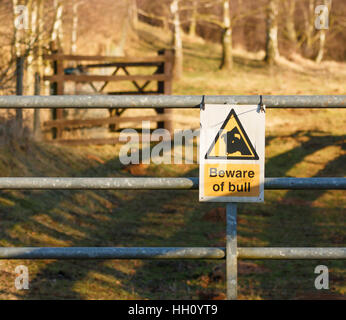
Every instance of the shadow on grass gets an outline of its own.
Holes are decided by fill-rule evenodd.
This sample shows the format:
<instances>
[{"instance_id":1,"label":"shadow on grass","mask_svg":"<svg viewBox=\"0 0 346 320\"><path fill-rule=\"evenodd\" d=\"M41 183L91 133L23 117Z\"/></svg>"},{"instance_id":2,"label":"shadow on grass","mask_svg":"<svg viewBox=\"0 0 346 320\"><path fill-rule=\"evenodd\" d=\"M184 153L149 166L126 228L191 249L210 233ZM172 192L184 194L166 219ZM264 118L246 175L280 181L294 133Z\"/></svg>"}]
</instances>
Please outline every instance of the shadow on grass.
<instances>
[{"instance_id":1,"label":"shadow on grass","mask_svg":"<svg viewBox=\"0 0 346 320\"><path fill-rule=\"evenodd\" d=\"M197 191L162 191L157 192L147 191L76 191L2 192L0 196L15 204L1 210L2 222L1 239L14 246L46 246L45 241L66 243L70 246L212 246L208 237L209 232L222 232L225 226L221 223L209 223L201 220L202 215L215 205L207 203L199 204ZM194 280L207 273L220 262L202 261L144 261L131 265L133 273L128 271L130 265L118 260L66 261L51 261L40 268L38 273L31 279L29 291L19 297L26 299L83 299L87 296L107 298L192 299L198 298L197 290L209 291ZM301 203L286 204L290 199L299 196L299 191L289 191L279 203L267 203L264 208L259 205L251 205L253 213L263 215L266 222L265 227L256 237L272 246L316 245L315 241L321 236L321 230L314 217L316 209ZM263 298L290 298L295 295L294 290L303 290L309 280L298 286L296 272L302 266L301 262L290 265L286 262L261 262L271 273L245 275L240 277L239 285L243 293L247 293L251 281L258 281L259 293ZM296 164L302 162L305 157L327 146L344 142L344 137L325 136L321 137L308 136L308 140L298 147L270 159L266 163L268 176L284 176ZM78 160L66 154L66 158L59 165L61 170L66 170L66 175L81 176L125 176L117 157L98 166L77 171L68 166L71 162ZM339 175L345 158L341 157L330 162L317 175ZM324 191L310 191L300 194L304 200L313 201L324 195ZM56 162L55 155L37 146L34 152L41 152L41 157ZM47 170L33 166L30 173L35 176L38 172L43 175ZM101 294L91 295L90 291L96 290L93 281L97 281L97 286L103 286ZM239 236L247 238L252 237L251 232L239 231ZM185 175L197 176L199 170L193 169ZM240 218L243 210L251 207L249 205L240 206ZM213 286L224 288L224 282ZM311 270L305 268L304 272Z\"/></svg>"},{"instance_id":2,"label":"shadow on grass","mask_svg":"<svg viewBox=\"0 0 346 320\"><path fill-rule=\"evenodd\" d=\"M190 201L186 201L186 191L73 191L2 191L0 197L12 205L2 208L1 213L2 222L1 241L7 245L16 246L186 246L194 245L199 246L208 244L195 234L197 226L190 218L199 214L194 208L199 205L197 201L192 207ZM87 279L93 273L114 278L114 283L120 280L125 287L108 284L115 291L115 295L127 297L132 287L133 297L146 298L159 297L164 299L168 289L175 292L177 275L172 273L172 283L165 286L162 292L156 289L157 279L166 280L167 266L177 267L181 272L185 265L187 270L191 270L190 262L168 261L143 262L143 267L137 268L134 276L129 276L128 272L117 270L117 264L122 262L114 260L109 268L109 263L101 260L85 261L59 261L48 261L30 281L30 290L17 297L28 299L82 299L87 294L80 282ZM99 166L77 171L67 165L77 160L66 153L63 161L59 162L59 169L67 176L124 176L128 174L122 171L117 157ZM35 158L46 159L54 166L59 155L53 156L43 148L35 145L34 150ZM33 166L28 175L43 176L51 171ZM192 261L192 265L197 266L206 265L204 261ZM190 297L189 286L184 286L186 299ZM181 236L181 233L191 237L190 241ZM26 163L33 161L20 155ZM180 287L176 298L181 297ZM204 222L204 229L209 227ZM191 274L185 275L189 279Z\"/></svg>"},{"instance_id":3,"label":"shadow on grass","mask_svg":"<svg viewBox=\"0 0 346 320\"><path fill-rule=\"evenodd\" d=\"M322 247L345 246L345 225L343 217L343 208L323 202L322 206L313 203L320 198L328 191L324 190L289 190L284 196L273 203L266 204L266 211L270 214L266 221L262 237L270 246L277 247ZM289 299L300 297L304 297L304 293L311 292L317 293L314 284L315 277L314 268L320 264L326 264L330 270L340 267L342 269L346 266L344 261L313 260L307 261L263 261L258 263L271 270L272 276L270 277L266 274L258 275L258 286L263 298L272 299L284 298ZM315 136L308 133L303 135L309 138L301 145L268 160L266 164L266 176L283 176L297 164L302 162L306 156L310 155L330 145L339 145L345 151L345 136ZM346 157L344 153L328 162L324 167L316 173L313 177L326 177L343 176ZM342 284L335 274L330 274L331 290L327 294L332 294L336 284ZM302 135L298 132L295 136ZM336 282L332 282L333 277Z\"/></svg>"}]
</instances>

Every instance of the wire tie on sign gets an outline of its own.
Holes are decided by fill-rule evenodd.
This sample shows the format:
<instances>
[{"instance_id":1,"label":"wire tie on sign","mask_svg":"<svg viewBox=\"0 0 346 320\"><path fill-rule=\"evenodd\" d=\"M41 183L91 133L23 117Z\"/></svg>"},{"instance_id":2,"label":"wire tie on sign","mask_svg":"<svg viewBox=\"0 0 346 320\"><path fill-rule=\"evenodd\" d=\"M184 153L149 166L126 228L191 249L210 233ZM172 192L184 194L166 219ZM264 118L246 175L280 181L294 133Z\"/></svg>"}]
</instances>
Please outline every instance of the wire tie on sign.
<instances>
[{"instance_id":1,"label":"wire tie on sign","mask_svg":"<svg viewBox=\"0 0 346 320\"><path fill-rule=\"evenodd\" d=\"M262 95L260 95L259 110L261 112L265 112L263 113L267 112L265 110L265 106L263 104L263 100Z\"/></svg>"},{"instance_id":2,"label":"wire tie on sign","mask_svg":"<svg viewBox=\"0 0 346 320\"><path fill-rule=\"evenodd\" d=\"M202 100L200 104L201 105L199 105L201 110L205 110L205 95L202 96Z\"/></svg>"}]
</instances>

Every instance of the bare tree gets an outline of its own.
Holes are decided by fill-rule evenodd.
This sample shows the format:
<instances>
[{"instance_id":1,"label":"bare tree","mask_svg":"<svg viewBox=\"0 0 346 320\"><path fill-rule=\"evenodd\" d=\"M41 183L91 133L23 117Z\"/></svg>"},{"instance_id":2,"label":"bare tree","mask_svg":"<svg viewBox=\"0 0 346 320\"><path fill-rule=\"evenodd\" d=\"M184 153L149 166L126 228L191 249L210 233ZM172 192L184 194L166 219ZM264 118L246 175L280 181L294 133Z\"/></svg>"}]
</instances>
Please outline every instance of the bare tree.
<instances>
[{"instance_id":1,"label":"bare tree","mask_svg":"<svg viewBox=\"0 0 346 320\"><path fill-rule=\"evenodd\" d=\"M267 11L267 16L266 39L266 53L265 60L269 65L273 65L276 61L279 56L278 41L278 0L269 0Z\"/></svg>"},{"instance_id":2,"label":"bare tree","mask_svg":"<svg viewBox=\"0 0 346 320\"><path fill-rule=\"evenodd\" d=\"M71 54L75 54L77 51L77 44L78 26L78 8L81 3L80 1L76 0L74 0L72 7L72 19L71 38L71 51L70 49Z\"/></svg>"},{"instance_id":3,"label":"bare tree","mask_svg":"<svg viewBox=\"0 0 346 320\"><path fill-rule=\"evenodd\" d=\"M285 16L287 37L291 44L295 46L297 41L297 36L295 26L295 17L296 1L294 0L286 0L285 3L285 9L286 13Z\"/></svg>"},{"instance_id":4,"label":"bare tree","mask_svg":"<svg viewBox=\"0 0 346 320\"><path fill-rule=\"evenodd\" d=\"M14 39L13 44L14 50L14 54L16 57L20 57L21 55L21 48L20 33L17 27L16 22L16 17L18 5L18 0L12 0L13 8L14 20L13 18L14 28Z\"/></svg>"},{"instance_id":5,"label":"bare tree","mask_svg":"<svg viewBox=\"0 0 346 320\"><path fill-rule=\"evenodd\" d=\"M183 49L182 42L181 27L179 13L179 0L174 0L171 2L170 9L171 13L173 17L173 47L175 51L174 72L174 76L177 80L178 79L182 76L183 68Z\"/></svg>"},{"instance_id":6,"label":"bare tree","mask_svg":"<svg viewBox=\"0 0 346 320\"><path fill-rule=\"evenodd\" d=\"M188 33L190 37L194 37L196 36L197 18L197 0L193 0L192 3L192 9L189 28L189 32Z\"/></svg>"},{"instance_id":7,"label":"bare tree","mask_svg":"<svg viewBox=\"0 0 346 320\"><path fill-rule=\"evenodd\" d=\"M221 67L219 67L223 70L231 70L232 68L233 63L232 50L232 29L231 25L230 4L230 0L223 0L223 22L222 43L222 58Z\"/></svg>"},{"instance_id":8,"label":"bare tree","mask_svg":"<svg viewBox=\"0 0 346 320\"><path fill-rule=\"evenodd\" d=\"M33 93L33 74L36 72L43 73L43 62L42 58L44 43L44 33L45 35L43 8L44 0L28 0L25 5L20 5L21 2L17 0L12 0L13 16L13 28L11 44L12 48L10 61L7 62L9 69L0 71L0 79L4 80L4 73L2 72L8 73L12 63L14 63L17 58L22 57L26 58L26 70L27 74L26 77L27 83L26 87L28 92L31 94ZM11 78L5 76L7 82ZM25 12L21 10L25 8ZM22 18L25 14L25 19Z\"/></svg>"},{"instance_id":9,"label":"bare tree","mask_svg":"<svg viewBox=\"0 0 346 320\"><path fill-rule=\"evenodd\" d=\"M44 69L43 58L44 38L44 0L37 0L38 4L37 5L37 28L36 26L37 34L37 70L36 70L41 78L43 77Z\"/></svg>"},{"instance_id":10,"label":"bare tree","mask_svg":"<svg viewBox=\"0 0 346 320\"><path fill-rule=\"evenodd\" d=\"M322 61L324 54L326 38L326 30L328 27L329 11L330 13L332 2L332 0L324 0L324 6L325 6L322 13L319 18L320 18L321 29L319 31L319 47L317 55L315 59L316 62L319 63Z\"/></svg>"},{"instance_id":11,"label":"bare tree","mask_svg":"<svg viewBox=\"0 0 346 320\"><path fill-rule=\"evenodd\" d=\"M220 66L220 69L227 70L231 70L233 65L232 48L232 19L230 11L231 0L220 0L213 2L206 0L199 3L205 8L213 7L215 4L222 5L222 17L212 14L197 14L197 18L201 21L214 25L221 29L222 33L221 43L222 49L222 58Z\"/></svg>"},{"instance_id":12,"label":"bare tree","mask_svg":"<svg viewBox=\"0 0 346 320\"><path fill-rule=\"evenodd\" d=\"M52 31L51 35L51 39L52 43L55 43L58 47L60 49L62 48L63 40L63 29L62 25L63 11L63 4L62 0L54 0L54 8L55 14Z\"/></svg>"},{"instance_id":13,"label":"bare tree","mask_svg":"<svg viewBox=\"0 0 346 320\"><path fill-rule=\"evenodd\" d=\"M23 60L20 60L22 55L21 49L20 36L17 24L16 17L18 2L17 0L13 0L14 24L14 48L15 57L14 61L16 62L16 69L17 79L16 94L18 95L22 95L23 85L22 81L23 79ZM16 109L16 120L19 134L21 135L22 131L23 113L22 109ZM20 71L21 75L17 72ZM17 68L20 67L20 70ZM20 82L18 82L19 79Z\"/></svg>"},{"instance_id":14,"label":"bare tree","mask_svg":"<svg viewBox=\"0 0 346 320\"><path fill-rule=\"evenodd\" d=\"M161 7L165 14L168 7L169 11L166 16L164 15L161 16L156 14L146 12L138 8L138 12L140 15L150 19L157 20L161 22L164 30L168 31L170 30L169 26L172 25L172 39L171 43L173 48L175 52L174 57L174 66L173 73L175 78L178 79L182 76L183 70L183 54L182 33L180 15L180 0L169 0L171 1L169 6L165 5Z\"/></svg>"},{"instance_id":15,"label":"bare tree","mask_svg":"<svg viewBox=\"0 0 346 320\"><path fill-rule=\"evenodd\" d=\"M38 23L38 18L39 10L38 1L34 0L29 0L27 5L29 14L29 28L27 34L27 38L26 45L29 49L27 56L26 83L27 91L29 94L33 94L34 88L34 80L33 82L35 71L37 71L37 39L38 29L37 31Z\"/></svg>"},{"instance_id":16,"label":"bare tree","mask_svg":"<svg viewBox=\"0 0 346 320\"><path fill-rule=\"evenodd\" d=\"M304 34L305 46L305 50L308 54L311 51L314 40L313 41L314 31L314 22L315 16L314 12L315 6L315 0L308 0L308 4L307 5L304 9L303 11L305 23L305 30Z\"/></svg>"}]
</instances>

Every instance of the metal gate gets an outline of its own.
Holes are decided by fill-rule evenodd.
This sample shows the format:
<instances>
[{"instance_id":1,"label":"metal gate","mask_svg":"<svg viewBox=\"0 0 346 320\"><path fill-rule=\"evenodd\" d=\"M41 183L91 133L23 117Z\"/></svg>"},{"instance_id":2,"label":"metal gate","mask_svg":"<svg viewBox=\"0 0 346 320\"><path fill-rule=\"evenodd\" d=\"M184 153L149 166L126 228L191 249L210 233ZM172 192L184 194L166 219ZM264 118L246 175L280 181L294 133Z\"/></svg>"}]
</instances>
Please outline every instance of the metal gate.
<instances>
[{"instance_id":1,"label":"metal gate","mask_svg":"<svg viewBox=\"0 0 346 320\"><path fill-rule=\"evenodd\" d=\"M328 247L324 248L304 247L237 247L237 203L227 203L226 208L226 248L190 247L134 247L130 248L104 247L0 247L0 259L226 259L227 299L237 299L237 259L346 259L346 247ZM126 96L0 96L0 109L7 108L19 109L24 108L167 108L200 108L204 103L215 104L255 104L264 105L268 108L346 108L346 96L131 96ZM55 189L82 190L137 190L141 189L152 190L184 190L198 189L198 178L47 178L39 177L29 178L1 177L0 182L0 189L51 190ZM278 190L282 189L297 190L307 189L316 190L337 190L346 189L346 178L265 178L265 189Z\"/></svg>"}]
</instances>

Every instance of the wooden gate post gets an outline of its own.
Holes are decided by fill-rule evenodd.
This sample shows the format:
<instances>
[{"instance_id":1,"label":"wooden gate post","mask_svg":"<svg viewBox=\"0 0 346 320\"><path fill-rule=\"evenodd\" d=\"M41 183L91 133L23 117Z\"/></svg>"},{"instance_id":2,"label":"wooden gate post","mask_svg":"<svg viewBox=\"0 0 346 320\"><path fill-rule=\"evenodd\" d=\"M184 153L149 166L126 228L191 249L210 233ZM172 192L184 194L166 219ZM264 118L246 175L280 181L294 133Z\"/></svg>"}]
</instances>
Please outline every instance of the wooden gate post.
<instances>
[{"instance_id":1,"label":"wooden gate post","mask_svg":"<svg viewBox=\"0 0 346 320\"><path fill-rule=\"evenodd\" d=\"M35 141L39 141L42 139L41 126L40 113L40 109L36 109L38 108L34 109L34 114L33 131L34 139ZM36 72L35 75L34 95L40 95L41 93L40 91L41 87L41 83L40 74Z\"/></svg>"},{"instance_id":2,"label":"wooden gate post","mask_svg":"<svg viewBox=\"0 0 346 320\"><path fill-rule=\"evenodd\" d=\"M54 43L52 46L53 51L52 49L53 54L56 54L56 58L53 62L53 68L54 74L57 78L55 82L52 85L52 94L55 95L63 95L64 93L64 69L63 62L62 57L61 59L62 54L61 50L56 50L54 47ZM53 119L55 120L64 118L63 117L63 109L53 109ZM62 129L60 128L53 128L53 139L57 138L58 139L62 138Z\"/></svg>"},{"instance_id":3,"label":"wooden gate post","mask_svg":"<svg viewBox=\"0 0 346 320\"><path fill-rule=\"evenodd\" d=\"M174 58L174 50L170 49L159 50L158 53L160 55L164 55L165 59L164 63L160 67L158 71L165 75L165 81L158 81L158 93L168 95L172 94L173 70ZM162 122L158 122L158 128L164 128L168 130L172 136L174 130L173 119L173 109L167 109L161 108L163 109L156 109L158 114L163 114L167 115L167 119Z\"/></svg>"},{"instance_id":4,"label":"wooden gate post","mask_svg":"<svg viewBox=\"0 0 346 320\"><path fill-rule=\"evenodd\" d=\"M24 66L25 58L22 56L18 57L17 56L16 65L16 95L23 95L23 88L24 70ZM16 119L20 132L23 128L23 114L22 109L16 109Z\"/></svg>"}]
</instances>

